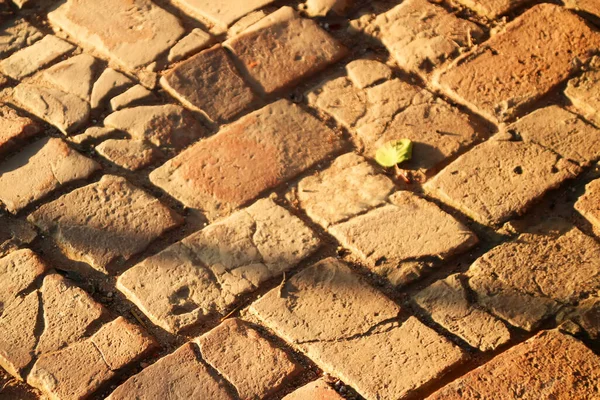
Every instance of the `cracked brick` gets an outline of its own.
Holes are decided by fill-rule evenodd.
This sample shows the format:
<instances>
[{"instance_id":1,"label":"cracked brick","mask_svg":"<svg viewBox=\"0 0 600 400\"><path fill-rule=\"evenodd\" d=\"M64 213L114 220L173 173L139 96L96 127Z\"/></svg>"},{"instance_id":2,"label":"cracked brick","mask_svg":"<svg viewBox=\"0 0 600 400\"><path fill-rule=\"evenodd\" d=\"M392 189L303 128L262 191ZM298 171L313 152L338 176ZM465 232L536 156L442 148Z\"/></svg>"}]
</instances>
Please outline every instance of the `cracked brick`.
<instances>
[{"instance_id":1,"label":"cracked brick","mask_svg":"<svg viewBox=\"0 0 600 400\"><path fill-rule=\"evenodd\" d=\"M483 224L495 226L524 213L549 190L556 188L568 179L574 178L581 170L577 165L534 143L494 140L490 140L476 147L454 161L423 186L425 191Z\"/></svg>"},{"instance_id":2,"label":"cracked brick","mask_svg":"<svg viewBox=\"0 0 600 400\"><path fill-rule=\"evenodd\" d=\"M490 19L494 19L509 12L510 11L531 2L531 0L458 0L459 3L471 9L480 15Z\"/></svg>"},{"instance_id":3,"label":"cracked brick","mask_svg":"<svg viewBox=\"0 0 600 400\"><path fill-rule=\"evenodd\" d=\"M160 253L143 261L120 276L116 287L132 301L156 324L170 332L177 332L200 321L210 315L222 313L234 303L238 296L255 290L264 282L283 273L314 252L320 244L315 234L297 218L270 200L265 199L193 234L171 246Z\"/></svg>"},{"instance_id":4,"label":"cracked brick","mask_svg":"<svg viewBox=\"0 0 600 400\"><path fill-rule=\"evenodd\" d=\"M598 69L600 60L594 59L592 69L583 73L582 75L572 79L568 83L564 92L580 114L600 128L600 93L598 86L600 83L600 69Z\"/></svg>"},{"instance_id":5,"label":"cracked brick","mask_svg":"<svg viewBox=\"0 0 600 400\"><path fill-rule=\"evenodd\" d=\"M236 388L238 396L243 399L264 398L274 393L301 371L300 366L293 362L283 350L277 348L244 322L238 319L228 319L209 332L197 339L201 350L202 357Z\"/></svg>"},{"instance_id":6,"label":"cracked brick","mask_svg":"<svg viewBox=\"0 0 600 400\"><path fill-rule=\"evenodd\" d=\"M113 163L131 171L136 171L146 167L156 161L162 155L161 151L147 142L142 140L114 139L107 139L94 148L100 155Z\"/></svg>"},{"instance_id":7,"label":"cracked brick","mask_svg":"<svg viewBox=\"0 0 600 400\"><path fill-rule=\"evenodd\" d=\"M99 60L92 56L87 54L79 54L55 65L45 70L42 75L44 80L48 81L56 87L65 92L77 96L89 103L93 86L99 71Z\"/></svg>"},{"instance_id":8,"label":"cracked brick","mask_svg":"<svg viewBox=\"0 0 600 400\"><path fill-rule=\"evenodd\" d=\"M415 390L437 379L454 366L464 360L465 356L461 350L412 317L401 323L396 319L400 310L396 304L363 282L341 262L330 258L305 269L287 281L281 290L274 289L252 304L250 310L279 335L300 349L326 372L338 377L368 399L392 398L399 399L413 395Z\"/></svg>"},{"instance_id":9,"label":"cracked brick","mask_svg":"<svg viewBox=\"0 0 600 400\"><path fill-rule=\"evenodd\" d=\"M34 241L37 237L37 233L34 227L25 221L7 216L0 216L0 257L3 257L9 254L10 252L15 250Z\"/></svg>"},{"instance_id":10,"label":"cracked brick","mask_svg":"<svg viewBox=\"0 0 600 400\"><path fill-rule=\"evenodd\" d=\"M593 0L565 0L564 3L567 7L580 11L583 11L590 14L600 18L600 4Z\"/></svg>"},{"instance_id":11,"label":"cracked brick","mask_svg":"<svg viewBox=\"0 0 600 400\"><path fill-rule=\"evenodd\" d=\"M128 259L144 250L150 243L168 230L182 224L182 218L165 206L160 201L133 185L123 178L106 174L99 182L77 189L50 203L44 205L30 215L28 220L53 237L64 253L73 260L86 262L99 271L108 272L113 263Z\"/></svg>"},{"instance_id":12,"label":"cracked brick","mask_svg":"<svg viewBox=\"0 0 600 400\"><path fill-rule=\"evenodd\" d=\"M46 138L25 147L18 153L0 163L0 201L9 212L15 213L59 188L69 183L87 178L101 167L96 162L83 156L69 147L65 142L55 138Z\"/></svg>"},{"instance_id":13,"label":"cracked brick","mask_svg":"<svg viewBox=\"0 0 600 400\"><path fill-rule=\"evenodd\" d=\"M41 276L48 268L46 264L32 251L28 249L17 250L0 259L0 315L11 303L17 299L20 294L31 286L37 278Z\"/></svg>"},{"instance_id":14,"label":"cracked brick","mask_svg":"<svg viewBox=\"0 0 600 400\"><path fill-rule=\"evenodd\" d=\"M176 3L185 11L193 15L199 16L208 20L213 24L217 25L217 29L224 30L242 17L260 8L268 5L275 0L244 0L240 1L222 0L176 0Z\"/></svg>"},{"instance_id":15,"label":"cracked brick","mask_svg":"<svg viewBox=\"0 0 600 400\"><path fill-rule=\"evenodd\" d=\"M582 19L565 8L550 4L542 4L533 7L507 25L504 31L494 36L445 70L440 71L433 80L438 86L454 99L465 104L492 121L502 121L512 117L523 107L533 102L567 79L571 74L579 69L579 62L587 62L600 45L600 34L592 30Z\"/></svg>"},{"instance_id":16,"label":"cracked brick","mask_svg":"<svg viewBox=\"0 0 600 400\"><path fill-rule=\"evenodd\" d=\"M26 139L35 135L41 130L38 124L29 118L20 116L15 109L6 106L0 106L0 124L3 128L0 132L0 155L5 153L10 150L14 149L17 145Z\"/></svg>"},{"instance_id":17,"label":"cracked brick","mask_svg":"<svg viewBox=\"0 0 600 400\"><path fill-rule=\"evenodd\" d=\"M257 197L262 193L292 178L341 149L342 142L328 127L296 105L286 100L280 100L243 117L234 123L223 128L217 134L197 143L150 174L150 181L190 208L200 210L211 220L228 214Z\"/></svg>"},{"instance_id":18,"label":"cracked brick","mask_svg":"<svg viewBox=\"0 0 600 400\"><path fill-rule=\"evenodd\" d=\"M195 28L187 35L178 41L176 45L171 48L169 52L168 59L169 63L177 62L184 59L209 47L213 43L214 39L211 35L198 28Z\"/></svg>"},{"instance_id":19,"label":"cracked brick","mask_svg":"<svg viewBox=\"0 0 600 400\"><path fill-rule=\"evenodd\" d=\"M342 245L358 255L372 270L385 277L394 285L404 285L421 277L430 268L438 267L442 261L467 250L475 245L479 240L468 228L432 203L409 192L398 192L390 197L390 202L380 207L341 223L329 227L329 232L340 241Z\"/></svg>"},{"instance_id":20,"label":"cracked brick","mask_svg":"<svg viewBox=\"0 0 600 400\"><path fill-rule=\"evenodd\" d=\"M577 201L574 208L585 217L592 225L597 233L600 232L600 207L598 206L600 199L600 178L587 184L585 188L585 192Z\"/></svg>"},{"instance_id":21,"label":"cracked brick","mask_svg":"<svg viewBox=\"0 0 600 400\"><path fill-rule=\"evenodd\" d=\"M128 77L122 73L111 68L106 68L94 83L92 88L90 105L92 109L96 109L104 105L111 98L125 91L129 87L134 85L134 82Z\"/></svg>"},{"instance_id":22,"label":"cracked brick","mask_svg":"<svg viewBox=\"0 0 600 400\"><path fill-rule=\"evenodd\" d=\"M0 57L5 57L17 50L19 50L24 47L30 46L45 36L39 30L23 19L16 19L2 25L2 30L3 34L0 38Z\"/></svg>"}]
</instances>

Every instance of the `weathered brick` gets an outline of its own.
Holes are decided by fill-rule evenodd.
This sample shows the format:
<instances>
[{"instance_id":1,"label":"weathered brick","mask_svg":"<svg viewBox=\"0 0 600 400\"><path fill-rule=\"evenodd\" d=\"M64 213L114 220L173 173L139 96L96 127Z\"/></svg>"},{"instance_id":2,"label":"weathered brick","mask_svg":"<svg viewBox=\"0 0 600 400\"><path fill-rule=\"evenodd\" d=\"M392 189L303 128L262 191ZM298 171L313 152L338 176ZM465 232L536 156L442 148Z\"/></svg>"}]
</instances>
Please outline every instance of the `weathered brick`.
<instances>
[{"instance_id":1,"label":"weathered brick","mask_svg":"<svg viewBox=\"0 0 600 400\"><path fill-rule=\"evenodd\" d=\"M298 204L308 215L312 219L324 227L341 222L367 211L373 208L384 204L389 196L395 191L395 186L392 181L361 157L353 153L348 153L336 159L329 168L312 176L306 177L299 182L296 193Z\"/></svg>"},{"instance_id":2,"label":"weathered brick","mask_svg":"<svg viewBox=\"0 0 600 400\"><path fill-rule=\"evenodd\" d=\"M2 25L2 30L3 34L0 38L0 57L5 57L11 53L24 47L29 46L45 36L36 28L23 19L16 19Z\"/></svg>"},{"instance_id":3,"label":"weathered brick","mask_svg":"<svg viewBox=\"0 0 600 400\"><path fill-rule=\"evenodd\" d=\"M98 164L74 151L69 146L59 139L53 138L46 138L27 146L20 152L0 164L0 201L9 212L16 213L33 202L38 200L64 185L74 181L84 179L88 177L99 168Z\"/></svg>"},{"instance_id":4,"label":"weathered brick","mask_svg":"<svg viewBox=\"0 0 600 400\"><path fill-rule=\"evenodd\" d=\"M378 61L366 59L360 59L351 62L345 67L349 78L357 89L363 89L373 85L381 81L384 81L392 79L393 74L390 68L386 65Z\"/></svg>"},{"instance_id":5,"label":"weathered brick","mask_svg":"<svg viewBox=\"0 0 600 400\"><path fill-rule=\"evenodd\" d=\"M386 277L395 285L403 285L420 278L428 269L438 266L442 260L465 251L475 245L479 240L468 228L440 209L436 205L409 192L399 192L390 197L390 203L329 228L330 233L340 241L343 246L353 251L376 272Z\"/></svg>"},{"instance_id":6,"label":"weathered brick","mask_svg":"<svg viewBox=\"0 0 600 400\"><path fill-rule=\"evenodd\" d=\"M283 400L343 400L343 398L334 390L322 379L319 379L308 384L296 390L290 394L284 397Z\"/></svg>"},{"instance_id":7,"label":"weathered brick","mask_svg":"<svg viewBox=\"0 0 600 400\"><path fill-rule=\"evenodd\" d=\"M492 350L510 341L510 333L504 324L499 320L471 303L468 299L468 295L459 275L453 275L445 279L437 281L414 296L414 301L430 315L433 320L452 333L460 337L472 346L484 351Z\"/></svg>"},{"instance_id":8,"label":"weathered brick","mask_svg":"<svg viewBox=\"0 0 600 400\"><path fill-rule=\"evenodd\" d=\"M15 145L24 140L36 134L40 131L39 125L29 118L20 116L14 109L0 104L0 126L2 126L2 130L0 130L0 154L6 153L9 150L15 148Z\"/></svg>"},{"instance_id":9,"label":"weathered brick","mask_svg":"<svg viewBox=\"0 0 600 400\"><path fill-rule=\"evenodd\" d=\"M242 321L237 319L228 319L220 325L198 339L203 359L205 360L236 388L238 396L243 399L265 398L278 390L293 377L300 372L300 367L283 351L277 348Z\"/></svg>"},{"instance_id":10,"label":"weathered brick","mask_svg":"<svg viewBox=\"0 0 600 400\"><path fill-rule=\"evenodd\" d=\"M32 251L28 249L14 251L0 260L0 315L11 303L17 299L20 294L31 286L35 280L43 274L47 269L46 264Z\"/></svg>"},{"instance_id":11,"label":"weathered brick","mask_svg":"<svg viewBox=\"0 0 600 400\"><path fill-rule=\"evenodd\" d=\"M99 66L98 60L93 56L86 54L79 54L55 65L47 69L43 73L43 78L64 92L75 95L89 103L93 85L97 77Z\"/></svg>"},{"instance_id":12,"label":"weathered brick","mask_svg":"<svg viewBox=\"0 0 600 400\"><path fill-rule=\"evenodd\" d=\"M584 194L577 201L574 208L585 217L599 233L600 231L600 179L597 179L586 185Z\"/></svg>"},{"instance_id":13,"label":"weathered brick","mask_svg":"<svg viewBox=\"0 0 600 400\"><path fill-rule=\"evenodd\" d=\"M481 114L492 120L504 120L513 116L520 108L533 102L567 79L571 73L577 70L578 61L586 62L600 45L600 34L592 30L581 18L562 7L549 4L542 4L534 7L506 26L504 31L496 35L447 69L439 72L434 80L440 88L458 101L467 104Z\"/></svg>"},{"instance_id":14,"label":"weathered brick","mask_svg":"<svg viewBox=\"0 0 600 400\"><path fill-rule=\"evenodd\" d=\"M218 122L226 122L248 109L255 99L253 92L239 75L226 51L218 45L210 49L204 51L178 65L162 77L160 82L164 89L190 109L204 113L210 120Z\"/></svg>"},{"instance_id":15,"label":"weathered brick","mask_svg":"<svg viewBox=\"0 0 600 400\"><path fill-rule=\"evenodd\" d=\"M138 374L130 378L112 393L106 400L132 400L142 398L146 400L179 399L200 399L223 400L234 400L233 396L229 394L223 383L219 379L214 377L207 368L200 360L197 347L192 343L187 343L171 354L161 359Z\"/></svg>"},{"instance_id":16,"label":"weathered brick","mask_svg":"<svg viewBox=\"0 0 600 400\"><path fill-rule=\"evenodd\" d=\"M197 323L210 314L222 313L233 304L238 296L256 289L262 283L283 273L314 252L319 247L319 241L312 231L297 218L270 200L265 199L199 231L130 269L119 277L116 287L132 301L156 324L171 332L175 332Z\"/></svg>"},{"instance_id":17,"label":"weathered brick","mask_svg":"<svg viewBox=\"0 0 600 400\"><path fill-rule=\"evenodd\" d=\"M302 350L326 372L338 377L351 386L367 399L400 399L413 395L415 390L439 377L465 357L462 351L413 317L401 323L394 320L400 310L396 304L357 278L347 266L334 259L327 259L297 274L279 289L274 289L252 305L250 310L279 335Z\"/></svg>"},{"instance_id":18,"label":"weathered brick","mask_svg":"<svg viewBox=\"0 0 600 400\"><path fill-rule=\"evenodd\" d=\"M581 165L587 165L600 158L600 130L582 120L576 115L558 106L550 106L545 108L539 109L508 126L506 130L521 137L523 141L536 143L559 154L563 157L576 162Z\"/></svg>"},{"instance_id":19,"label":"weathered brick","mask_svg":"<svg viewBox=\"0 0 600 400\"><path fill-rule=\"evenodd\" d=\"M548 191L557 187L567 179L575 177L581 170L577 165L534 143L490 140L474 148L450 164L435 177L424 185L424 189L439 199L460 210L482 224L497 225L525 212L531 205Z\"/></svg>"},{"instance_id":20,"label":"weathered brick","mask_svg":"<svg viewBox=\"0 0 600 400\"><path fill-rule=\"evenodd\" d=\"M178 41L177 44L170 49L168 57L168 61L171 63L179 61L204 49L209 47L213 42L213 37L207 33L198 28L195 28L187 35Z\"/></svg>"},{"instance_id":21,"label":"weathered brick","mask_svg":"<svg viewBox=\"0 0 600 400\"><path fill-rule=\"evenodd\" d=\"M41 86L22 83L15 88L14 95L15 100L31 113L44 120L50 124L55 126L62 132L67 135L75 131L84 125L88 120L90 112L89 104L84 100L77 96L52 87Z\"/></svg>"},{"instance_id":22,"label":"weathered brick","mask_svg":"<svg viewBox=\"0 0 600 400\"><path fill-rule=\"evenodd\" d=\"M37 236L37 233L33 226L22 220L3 215L4 216L0 216L0 257L4 257L13 251L24 245L29 244L35 240Z\"/></svg>"},{"instance_id":23,"label":"weathered brick","mask_svg":"<svg viewBox=\"0 0 600 400\"><path fill-rule=\"evenodd\" d=\"M367 156L374 157L377 149L388 141L404 138L412 140L414 144L412 160L402 164L402 168L430 170L465 149L483 136L470 121L469 117L428 92L398 79L380 80L387 76L384 64L368 60L359 60L346 65L347 77L340 77L326 82L311 90L308 95L309 104L327 113L354 133L363 144ZM374 75L370 75L360 71L358 62L368 62ZM382 82L374 86L362 88L369 83Z\"/></svg>"},{"instance_id":24,"label":"weathered brick","mask_svg":"<svg viewBox=\"0 0 600 400\"><path fill-rule=\"evenodd\" d=\"M315 21L299 17L291 7L282 7L233 38L224 43L225 47L231 50L240 71L260 94L272 94L297 84L301 80L316 73L345 56L347 51L343 46L321 29Z\"/></svg>"},{"instance_id":25,"label":"weathered brick","mask_svg":"<svg viewBox=\"0 0 600 400\"><path fill-rule=\"evenodd\" d=\"M600 69L592 69L575 78L570 80L565 90L565 94L581 114L597 126L600 127Z\"/></svg>"},{"instance_id":26,"label":"weathered brick","mask_svg":"<svg viewBox=\"0 0 600 400\"><path fill-rule=\"evenodd\" d=\"M565 0L564 3L567 7L586 12L600 18L600 4L594 0Z\"/></svg>"},{"instance_id":27,"label":"weathered brick","mask_svg":"<svg viewBox=\"0 0 600 400\"><path fill-rule=\"evenodd\" d=\"M406 0L386 13L380 14L365 30L367 34L372 35L381 40L401 68L411 72L420 73L427 73L447 60L456 57L464 50L472 46L474 40L477 40L483 36L483 30L477 25L469 21L461 19L450 13L440 6L432 4L425 0Z\"/></svg>"},{"instance_id":28,"label":"weathered brick","mask_svg":"<svg viewBox=\"0 0 600 400\"><path fill-rule=\"evenodd\" d=\"M150 174L151 181L190 208L202 210L210 219L227 214L255 198L267 189L273 188L309 168L341 148L341 142L329 128L296 105L286 100L280 100L246 116L224 128L217 134L194 145Z\"/></svg>"},{"instance_id":29,"label":"weathered brick","mask_svg":"<svg viewBox=\"0 0 600 400\"><path fill-rule=\"evenodd\" d=\"M180 106L171 104L166 105L146 106L140 106L117 111L104 118L104 125L116 129L126 132L134 139L141 140L146 140L157 146L172 147L178 149L183 148L205 134L205 130L192 115Z\"/></svg>"},{"instance_id":30,"label":"weathered brick","mask_svg":"<svg viewBox=\"0 0 600 400\"><path fill-rule=\"evenodd\" d=\"M125 108L155 102L158 100L154 93L143 86L139 84L137 84L124 92L114 97L110 101L110 107L112 111L116 111Z\"/></svg>"},{"instance_id":31,"label":"weathered brick","mask_svg":"<svg viewBox=\"0 0 600 400\"><path fill-rule=\"evenodd\" d=\"M120 177L106 175L98 182L73 191L48 204L44 205L29 216L29 220L54 238L65 254L72 259L89 263L93 267L105 273L112 263L118 260L127 260L144 249L154 240L166 231L182 223L182 219L158 200Z\"/></svg>"},{"instance_id":32,"label":"weathered brick","mask_svg":"<svg viewBox=\"0 0 600 400\"><path fill-rule=\"evenodd\" d=\"M92 109L96 109L104 105L107 101L107 100L120 93L121 93L134 84L130 78L123 74L111 68L106 68L93 85L91 96L91 102L90 104Z\"/></svg>"},{"instance_id":33,"label":"weathered brick","mask_svg":"<svg viewBox=\"0 0 600 400\"><path fill-rule=\"evenodd\" d=\"M490 19L494 19L516 8L525 5L532 0L458 0L458 2L471 9L480 15Z\"/></svg>"},{"instance_id":34,"label":"weathered brick","mask_svg":"<svg viewBox=\"0 0 600 400\"><path fill-rule=\"evenodd\" d=\"M455 400L534 398L539 399L592 399L600 397L600 390L597 383L600 378L600 358L583 344L570 336L554 331L544 331L527 341L503 353L489 362L474 370L430 396L429 400Z\"/></svg>"},{"instance_id":35,"label":"weathered brick","mask_svg":"<svg viewBox=\"0 0 600 400\"><path fill-rule=\"evenodd\" d=\"M114 376L119 369L130 364L146 354L153 347L153 341L139 328L120 318L103 326L99 331L90 338L84 341L76 343L59 351L53 352L40 356L34 365L27 379L29 384L39 389L51 398L62 399L81 399L86 398Z\"/></svg>"},{"instance_id":36,"label":"weathered brick","mask_svg":"<svg viewBox=\"0 0 600 400\"><path fill-rule=\"evenodd\" d=\"M583 234L576 228L568 225L557 230L544 230L544 233L524 233L515 240L496 247L474 262L467 273L469 286L476 295L478 302L491 312L515 326L530 331L534 330L546 319L554 314L562 305L572 305L583 299L597 295L600 285L600 245L594 239Z\"/></svg>"},{"instance_id":37,"label":"weathered brick","mask_svg":"<svg viewBox=\"0 0 600 400\"><path fill-rule=\"evenodd\" d=\"M75 49L73 45L58 38L52 35L48 35L32 45L17 52L0 62L0 70L6 75L14 79L21 79L32 74L60 57Z\"/></svg>"},{"instance_id":38,"label":"weathered brick","mask_svg":"<svg viewBox=\"0 0 600 400\"><path fill-rule=\"evenodd\" d=\"M262 7L266 6L275 1L273 0L181 0L176 0L176 4L183 8L186 12L206 19L217 26L217 29L224 30L229 26L242 17L247 14Z\"/></svg>"},{"instance_id":39,"label":"weathered brick","mask_svg":"<svg viewBox=\"0 0 600 400\"><path fill-rule=\"evenodd\" d=\"M161 154L159 150L147 142L142 140L114 139L107 139L94 148L101 156L121 167L132 171L136 171L149 165L159 158Z\"/></svg>"},{"instance_id":40,"label":"weathered brick","mask_svg":"<svg viewBox=\"0 0 600 400\"><path fill-rule=\"evenodd\" d=\"M95 0L69 0L48 14L49 21L64 30L72 37L85 45L93 48L129 69L141 67L154 61L176 43L179 38L184 34L184 30L177 18L148 0L108 0L99 2ZM110 16L110 18L97 18L98 15Z\"/></svg>"}]
</instances>

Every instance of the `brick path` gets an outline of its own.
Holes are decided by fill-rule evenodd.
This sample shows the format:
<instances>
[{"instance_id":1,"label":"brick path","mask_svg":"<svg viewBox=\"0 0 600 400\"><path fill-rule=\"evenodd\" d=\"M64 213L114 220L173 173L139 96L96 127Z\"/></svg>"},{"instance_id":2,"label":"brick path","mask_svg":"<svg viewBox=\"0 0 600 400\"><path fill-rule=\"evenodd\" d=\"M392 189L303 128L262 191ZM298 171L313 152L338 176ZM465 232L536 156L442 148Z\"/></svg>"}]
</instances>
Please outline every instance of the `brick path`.
<instances>
[{"instance_id":1,"label":"brick path","mask_svg":"<svg viewBox=\"0 0 600 400\"><path fill-rule=\"evenodd\" d=\"M600 57L600 8L595 0L392 0L0 0L0 400L27 399L264 399L268 400L521 399L600 399ZM378 166L375 152L387 141L404 138L414 141L413 158L395 169Z\"/></svg>"}]
</instances>

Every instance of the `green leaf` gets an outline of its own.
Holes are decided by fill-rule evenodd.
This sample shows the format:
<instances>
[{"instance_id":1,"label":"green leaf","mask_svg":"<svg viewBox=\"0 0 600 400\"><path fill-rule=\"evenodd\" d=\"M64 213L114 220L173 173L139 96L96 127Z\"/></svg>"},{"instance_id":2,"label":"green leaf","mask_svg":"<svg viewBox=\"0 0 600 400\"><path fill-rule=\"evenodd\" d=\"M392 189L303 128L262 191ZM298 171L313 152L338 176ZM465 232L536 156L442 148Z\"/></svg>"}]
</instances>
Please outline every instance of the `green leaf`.
<instances>
[{"instance_id":1,"label":"green leaf","mask_svg":"<svg viewBox=\"0 0 600 400\"><path fill-rule=\"evenodd\" d=\"M413 145L410 139L402 139L398 140L394 140L386 143L377 150L375 158L378 164L384 167L392 167L403 162L411 159L412 155L412 149Z\"/></svg>"}]
</instances>

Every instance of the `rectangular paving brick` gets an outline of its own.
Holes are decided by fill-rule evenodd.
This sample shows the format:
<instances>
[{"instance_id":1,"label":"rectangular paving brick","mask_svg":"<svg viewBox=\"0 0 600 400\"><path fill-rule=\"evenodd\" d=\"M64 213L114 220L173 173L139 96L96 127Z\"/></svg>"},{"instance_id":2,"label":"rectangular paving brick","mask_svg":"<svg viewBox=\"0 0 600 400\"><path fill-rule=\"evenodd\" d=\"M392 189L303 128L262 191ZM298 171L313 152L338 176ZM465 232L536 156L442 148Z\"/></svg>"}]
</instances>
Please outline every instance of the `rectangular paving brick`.
<instances>
[{"instance_id":1,"label":"rectangular paving brick","mask_svg":"<svg viewBox=\"0 0 600 400\"><path fill-rule=\"evenodd\" d=\"M194 145L150 174L150 181L180 201L187 207L201 210L211 219L224 215L254 199L266 190L273 188L304 171L331 154L340 150L342 144L333 131L298 106L286 100L280 100L248 115L223 129L217 134Z\"/></svg>"},{"instance_id":2,"label":"rectangular paving brick","mask_svg":"<svg viewBox=\"0 0 600 400\"><path fill-rule=\"evenodd\" d=\"M112 393L106 400L133 400L140 399L149 400L182 399L234 400L235 399L228 391L220 378L213 376L204 363L200 360L199 351L196 345L192 343L186 343L173 353L164 357L138 374L130 378Z\"/></svg>"},{"instance_id":3,"label":"rectangular paving brick","mask_svg":"<svg viewBox=\"0 0 600 400\"><path fill-rule=\"evenodd\" d=\"M73 45L52 35L48 35L32 45L17 52L0 62L0 70L4 74L14 79L18 80L30 75L52 62L75 49Z\"/></svg>"},{"instance_id":4,"label":"rectangular paving brick","mask_svg":"<svg viewBox=\"0 0 600 400\"><path fill-rule=\"evenodd\" d=\"M570 80L565 90L565 94L573 104L580 114L600 128L600 91L599 87L600 83L600 64L596 60L595 67L579 76Z\"/></svg>"},{"instance_id":5,"label":"rectangular paving brick","mask_svg":"<svg viewBox=\"0 0 600 400\"><path fill-rule=\"evenodd\" d=\"M116 62L129 69L135 69L151 63L173 46L184 33L184 29L178 19L148 0L68 0L47 15L50 22L65 31L75 40L98 51ZM110 18L97 18L98 15L110 16Z\"/></svg>"},{"instance_id":6,"label":"rectangular paving brick","mask_svg":"<svg viewBox=\"0 0 600 400\"><path fill-rule=\"evenodd\" d=\"M217 45L194 56L178 65L162 77L160 83L164 89L190 109L204 113L210 120L218 122L227 122L248 109L255 99L255 95L250 88L239 75L227 53L221 46Z\"/></svg>"},{"instance_id":7,"label":"rectangular paving brick","mask_svg":"<svg viewBox=\"0 0 600 400\"><path fill-rule=\"evenodd\" d=\"M65 143L59 139L53 138L46 138L31 144L18 153L0 163L0 202L10 213L16 213L30 204L41 199L55 190L69 183L87 178L101 167L93 160L85 157L73 150Z\"/></svg>"},{"instance_id":8,"label":"rectangular paving brick","mask_svg":"<svg viewBox=\"0 0 600 400\"><path fill-rule=\"evenodd\" d=\"M468 105L492 121L502 121L512 117L520 108L533 102L567 79L577 69L578 62L586 62L600 45L600 34L592 30L581 18L562 7L548 3L535 6L507 25L504 30L436 76L435 81L439 87L456 100Z\"/></svg>"},{"instance_id":9,"label":"rectangular paving brick","mask_svg":"<svg viewBox=\"0 0 600 400\"><path fill-rule=\"evenodd\" d=\"M574 208L585 217L593 226L600 233L600 179L596 179L585 186L585 192L577 201Z\"/></svg>"},{"instance_id":10,"label":"rectangular paving brick","mask_svg":"<svg viewBox=\"0 0 600 400\"><path fill-rule=\"evenodd\" d=\"M347 52L345 47L323 30L319 26L315 21L299 17L292 8L286 6L269 15L233 38L225 42L224 46L231 50L239 70L249 83L253 85L257 92L268 95L294 86L303 79L315 74L345 56Z\"/></svg>"},{"instance_id":11,"label":"rectangular paving brick","mask_svg":"<svg viewBox=\"0 0 600 400\"><path fill-rule=\"evenodd\" d=\"M193 15L199 16L218 26L217 29L224 30L242 17L251 12L274 2L274 0L175 0L176 4L182 7L183 10Z\"/></svg>"},{"instance_id":12,"label":"rectangular paving brick","mask_svg":"<svg viewBox=\"0 0 600 400\"><path fill-rule=\"evenodd\" d=\"M557 187L566 180L574 177L581 171L577 165L534 143L496 140L489 140L461 156L423 186L425 191L451 206L456 208L482 224L491 225L498 225L527 211L534 202L539 199L548 191Z\"/></svg>"},{"instance_id":13,"label":"rectangular paving brick","mask_svg":"<svg viewBox=\"0 0 600 400\"><path fill-rule=\"evenodd\" d=\"M516 122L506 127L507 131L520 137L523 141L536 143L559 154L563 157L584 166L600 158L600 130L582 120L576 115L558 106L549 106L535 111L520 119Z\"/></svg>"},{"instance_id":14,"label":"rectangular paving brick","mask_svg":"<svg viewBox=\"0 0 600 400\"><path fill-rule=\"evenodd\" d=\"M2 130L0 132L0 155L1 155L15 148L17 144L30 137L36 134L40 131L39 125L29 118L20 116L15 109L0 104L0 126L2 126Z\"/></svg>"},{"instance_id":15,"label":"rectangular paving brick","mask_svg":"<svg viewBox=\"0 0 600 400\"><path fill-rule=\"evenodd\" d=\"M343 263L331 258L322 261L302 271L287 281L281 289L274 289L252 305L250 310L279 335L302 350L324 371L340 378L368 400L383 399L401 399L414 395L414 391L438 378L451 368L462 361L465 356L462 351L413 317L401 323L394 321L400 310L396 304L363 282Z\"/></svg>"},{"instance_id":16,"label":"rectangular paving brick","mask_svg":"<svg viewBox=\"0 0 600 400\"><path fill-rule=\"evenodd\" d=\"M461 281L461 276L457 274L438 281L416 294L412 299L428 313L433 320L452 333L460 337L472 346L484 351L492 350L510 341L510 333L502 322L469 301L467 290Z\"/></svg>"},{"instance_id":17,"label":"rectangular paving brick","mask_svg":"<svg viewBox=\"0 0 600 400\"><path fill-rule=\"evenodd\" d=\"M335 120L350 130L364 146L365 155L374 159L377 150L388 141L406 138L413 141L413 159L402 164L402 168L413 170L433 170L438 165L461 152L485 135L480 128L471 123L470 117L425 90L413 85L392 77L389 68L383 64L373 60L356 60L346 66L347 75L327 81L308 92L309 104L332 116ZM369 63L369 67L360 68L360 63ZM378 76L372 71L380 71Z\"/></svg>"},{"instance_id":18,"label":"rectangular paving brick","mask_svg":"<svg viewBox=\"0 0 600 400\"><path fill-rule=\"evenodd\" d=\"M432 203L409 192L398 192L391 196L389 203L344 222L330 227L329 232L377 273L383 275L394 285L404 285L421 277L430 268L438 266L442 260L463 252L475 245L479 240L468 228Z\"/></svg>"},{"instance_id":19,"label":"rectangular paving brick","mask_svg":"<svg viewBox=\"0 0 600 400\"><path fill-rule=\"evenodd\" d=\"M380 40L385 45L400 67L410 72L426 74L446 61L455 57L473 45L484 33L480 27L472 22L457 17L447 11L442 7L431 3L426 0L407 0L388 11L380 15L366 28L365 33L373 36Z\"/></svg>"},{"instance_id":20,"label":"rectangular paving brick","mask_svg":"<svg viewBox=\"0 0 600 400\"><path fill-rule=\"evenodd\" d=\"M476 295L478 303L494 314L515 326L532 332L545 320L556 313L561 306L573 305L591 296L597 296L600 285L600 244L574 227L567 225L558 229L545 229L540 233L523 233L515 240L496 247L474 262L467 273L469 287Z\"/></svg>"},{"instance_id":21,"label":"rectangular paving brick","mask_svg":"<svg viewBox=\"0 0 600 400\"><path fill-rule=\"evenodd\" d=\"M506 400L518 398L529 399L562 399L567 400L600 398L600 390L597 383L600 378L600 358L582 343L572 337L557 331L544 331L527 341L509 350L433 394L427 400Z\"/></svg>"},{"instance_id":22,"label":"rectangular paving brick","mask_svg":"<svg viewBox=\"0 0 600 400\"><path fill-rule=\"evenodd\" d=\"M143 261L120 276L116 287L132 301L156 324L170 332L177 332L199 322L208 316L226 312L239 296L257 289L264 282L279 275L293 267L316 250L320 244L315 234L296 217L270 200L263 199L229 217L191 235L154 256Z\"/></svg>"},{"instance_id":23,"label":"rectangular paving brick","mask_svg":"<svg viewBox=\"0 0 600 400\"><path fill-rule=\"evenodd\" d=\"M203 358L236 388L238 396L243 399L253 399L264 398L274 393L302 370L283 350L279 349L264 338L255 330L239 319L228 319L212 330L197 339Z\"/></svg>"},{"instance_id":24,"label":"rectangular paving brick","mask_svg":"<svg viewBox=\"0 0 600 400\"><path fill-rule=\"evenodd\" d=\"M168 230L182 224L182 219L158 200L120 177L107 175L98 182L73 191L48 204L44 205L29 216L28 220L53 237L65 254L72 259L89 263L94 269L107 273L114 262L126 260L145 249L151 242Z\"/></svg>"}]
</instances>

